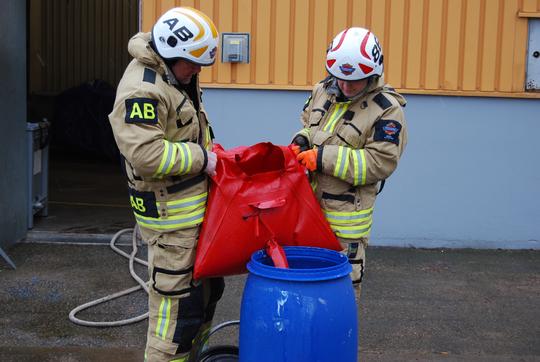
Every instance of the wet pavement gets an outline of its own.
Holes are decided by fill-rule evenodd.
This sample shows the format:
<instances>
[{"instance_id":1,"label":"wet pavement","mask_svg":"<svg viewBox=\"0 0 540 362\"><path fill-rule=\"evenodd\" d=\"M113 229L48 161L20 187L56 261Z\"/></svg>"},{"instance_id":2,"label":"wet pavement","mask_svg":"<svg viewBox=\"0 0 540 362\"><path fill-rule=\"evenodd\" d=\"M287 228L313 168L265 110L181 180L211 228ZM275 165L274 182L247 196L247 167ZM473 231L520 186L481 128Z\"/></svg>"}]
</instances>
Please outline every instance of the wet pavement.
<instances>
[{"instance_id":1,"label":"wet pavement","mask_svg":"<svg viewBox=\"0 0 540 362\"><path fill-rule=\"evenodd\" d=\"M359 361L540 361L540 251L402 249L373 247L368 250L367 272L359 312ZM86 245L67 245L63 243L32 243L18 243L8 251L18 268L12 271L5 262L0 263L0 324L0 361L141 361L145 340L146 322L111 328L93 328L74 325L67 317L71 309L90 300L136 285L129 275L127 260L112 251L106 244ZM144 292L139 291L133 294L81 313L79 317L94 320L115 320L134 316L145 311L146 301ZM219 305L214 322L218 323L239 318L240 302L245 276L226 277L226 292ZM237 344L237 328L226 328L211 338L214 345ZM145 267L136 267L139 275L145 275ZM129 245L122 248L130 250Z\"/></svg>"},{"instance_id":2,"label":"wet pavement","mask_svg":"<svg viewBox=\"0 0 540 362\"><path fill-rule=\"evenodd\" d=\"M133 227L134 221L128 202L125 181L117 164L64 153L52 160L49 179L50 191L49 217L37 218L25 241L5 250L18 267L14 271L0 258L0 362L51 361L142 361L147 321L121 327L107 328L91 328L73 324L68 318L69 312L78 305L136 285L129 273L128 261L114 252L107 244L117 230ZM359 311L359 361L540 361L540 251L519 250L435 250L370 247L367 252L367 268ZM146 295L141 290L130 295L80 313L78 317L91 320L119 320L146 312ZM241 298L245 276L226 277L226 291L218 306L214 324L239 319ZM236 327L223 329L210 339L213 345L238 344ZM125 251L130 251L130 237L120 239ZM136 266L139 275L146 276L146 267ZM143 247L139 253L144 259L146 253Z\"/></svg>"}]
</instances>

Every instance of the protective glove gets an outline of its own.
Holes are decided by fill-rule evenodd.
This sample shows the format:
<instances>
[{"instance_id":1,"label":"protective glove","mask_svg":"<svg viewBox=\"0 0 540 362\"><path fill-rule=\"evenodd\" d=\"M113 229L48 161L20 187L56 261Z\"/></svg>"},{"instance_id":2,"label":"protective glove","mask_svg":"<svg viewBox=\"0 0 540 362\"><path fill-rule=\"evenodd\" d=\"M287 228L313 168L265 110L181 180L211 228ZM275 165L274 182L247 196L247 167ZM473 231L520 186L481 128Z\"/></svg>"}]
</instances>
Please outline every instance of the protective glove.
<instances>
[{"instance_id":1,"label":"protective glove","mask_svg":"<svg viewBox=\"0 0 540 362\"><path fill-rule=\"evenodd\" d=\"M297 160L309 170L314 172L317 168L317 157L318 153L317 149L310 149L310 150L299 153L297 157Z\"/></svg>"},{"instance_id":2,"label":"protective glove","mask_svg":"<svg viewBox=\"0 0 540 362\"><path fill-rule=\"evenodd\" d=\"M217 161L217 154L211 151L207 151L207 164L205 169L204 172L211 176L215 176L216 174L216 170L215 172Z\"/></svg>"},{"instance_id":3,"label":"protective glove","mask_svg":"<svg viewBox=\"0 0 540 362\"><path fill-rule=\"evenodd\" d=\"M301 135L297 135L293 140L293 142L292 143L298 146L299 146L301 152L306 151L310 149L309 145L309 141L305 136Z\"/></svg>"},{"instance_id":4,"label":"protective glove","mask_svg":"<svg viewBox=\"0 0 540 362\"><path fill-rule=\"evenodd\" d=\"M292 144L291 143L290 148L294 153L297 157L301 151L301 147L296 144Z\"/></svg>"}]
</instances>

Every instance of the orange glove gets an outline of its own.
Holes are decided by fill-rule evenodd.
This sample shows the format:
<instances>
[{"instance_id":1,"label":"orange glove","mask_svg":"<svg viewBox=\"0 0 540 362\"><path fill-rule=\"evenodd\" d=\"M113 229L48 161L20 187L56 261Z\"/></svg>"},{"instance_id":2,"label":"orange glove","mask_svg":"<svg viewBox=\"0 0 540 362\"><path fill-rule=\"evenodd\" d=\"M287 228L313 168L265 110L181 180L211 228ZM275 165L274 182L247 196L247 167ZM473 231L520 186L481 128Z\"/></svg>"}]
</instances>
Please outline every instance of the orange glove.
<instances>
[{"instance_id":1,"label":"orange glove","mask_svg":"<svg viewBox=\"0 0 540 362\"><path fill-rule=\"evenodd\" d=\"M300 152L300 146L295 144L291 144L290 147L290 149L294 152L297 157Z\"/></svg>"},{"instance_id":2,"label":"orange glove","mask_svg":"<svg viewBox=\"0 0 540 362\"><path fill-rule=\"evenodd\" d=\"M318 153L317 149L311 149L306 151L305 151L298 154L297 159L297 160L309 170L314 172L317 168L317 157Z\"/></svg>"}]
</instances>

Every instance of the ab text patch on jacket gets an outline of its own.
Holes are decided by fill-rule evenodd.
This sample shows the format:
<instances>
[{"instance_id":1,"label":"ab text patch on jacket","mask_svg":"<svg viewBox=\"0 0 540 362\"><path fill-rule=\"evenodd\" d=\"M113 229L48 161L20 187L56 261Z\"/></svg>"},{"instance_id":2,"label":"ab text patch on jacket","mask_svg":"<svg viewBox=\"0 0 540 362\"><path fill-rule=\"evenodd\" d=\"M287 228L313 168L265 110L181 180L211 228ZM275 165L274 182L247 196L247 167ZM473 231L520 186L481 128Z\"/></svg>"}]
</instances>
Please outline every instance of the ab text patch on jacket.
<instances>
[{"instance_id":1,"label":"ab text patch on jacket","mask_svg":"<svg viewBox=\"0 0 540 362\"><path fill-rule=\"evenodd\" d=\"M159 217L157 209L156 199L154 193L150 192L138 191L134 189L128 187L129 196L131 205L134 212L142 216L151 217L155 218Z\"/></svg>"},{"instance_id":2,"label":"ab text patch on jacket","mask_svg":"<svg viewBox=\"0 0 540 362\"><path fill-rule=\"evenodd\" d=\"M402 126L400 123L394 120L380 120L375 123L374 127L375 127L374 141L384 141L393 143L399 146L399 136Z\"/></svg>"},{"instance_id":3,"label":"ab text patch on jacket","mask_svg":"<svg viewBox=\"0 0 540 362\"><path fill-rule=\"evenodd\" d=\"M127 123L135 123L158 124L157 107L158 101L154 99L146 98L132 98L125 100L125 106L126 110L125 121Z\"/></svg>"}]
</instances>

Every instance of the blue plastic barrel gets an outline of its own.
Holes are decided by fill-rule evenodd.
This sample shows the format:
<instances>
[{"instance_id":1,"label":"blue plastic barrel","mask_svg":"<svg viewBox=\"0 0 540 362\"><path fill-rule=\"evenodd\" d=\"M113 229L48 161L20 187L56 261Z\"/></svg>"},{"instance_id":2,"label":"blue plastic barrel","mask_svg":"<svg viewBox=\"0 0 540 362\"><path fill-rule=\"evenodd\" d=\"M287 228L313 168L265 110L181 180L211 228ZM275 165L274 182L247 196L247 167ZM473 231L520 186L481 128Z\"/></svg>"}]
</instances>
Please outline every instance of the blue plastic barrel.
<instances>
[{"instance_id":1,"label":"blue plastic barrel","mask_svg":"<svg viewBox=\"0 0 540 362\"><path fill-rule=\"evenodd\" d=\"M255 252L247 266L249 273L244 290L241 307L239 348L241 362L357 362L357 311L352 283L349 274L352 269L347 257L337 252L325 249L308 247L284 247L290 269L276 268L263 250Z\"/></svg>"}]
</instances>

